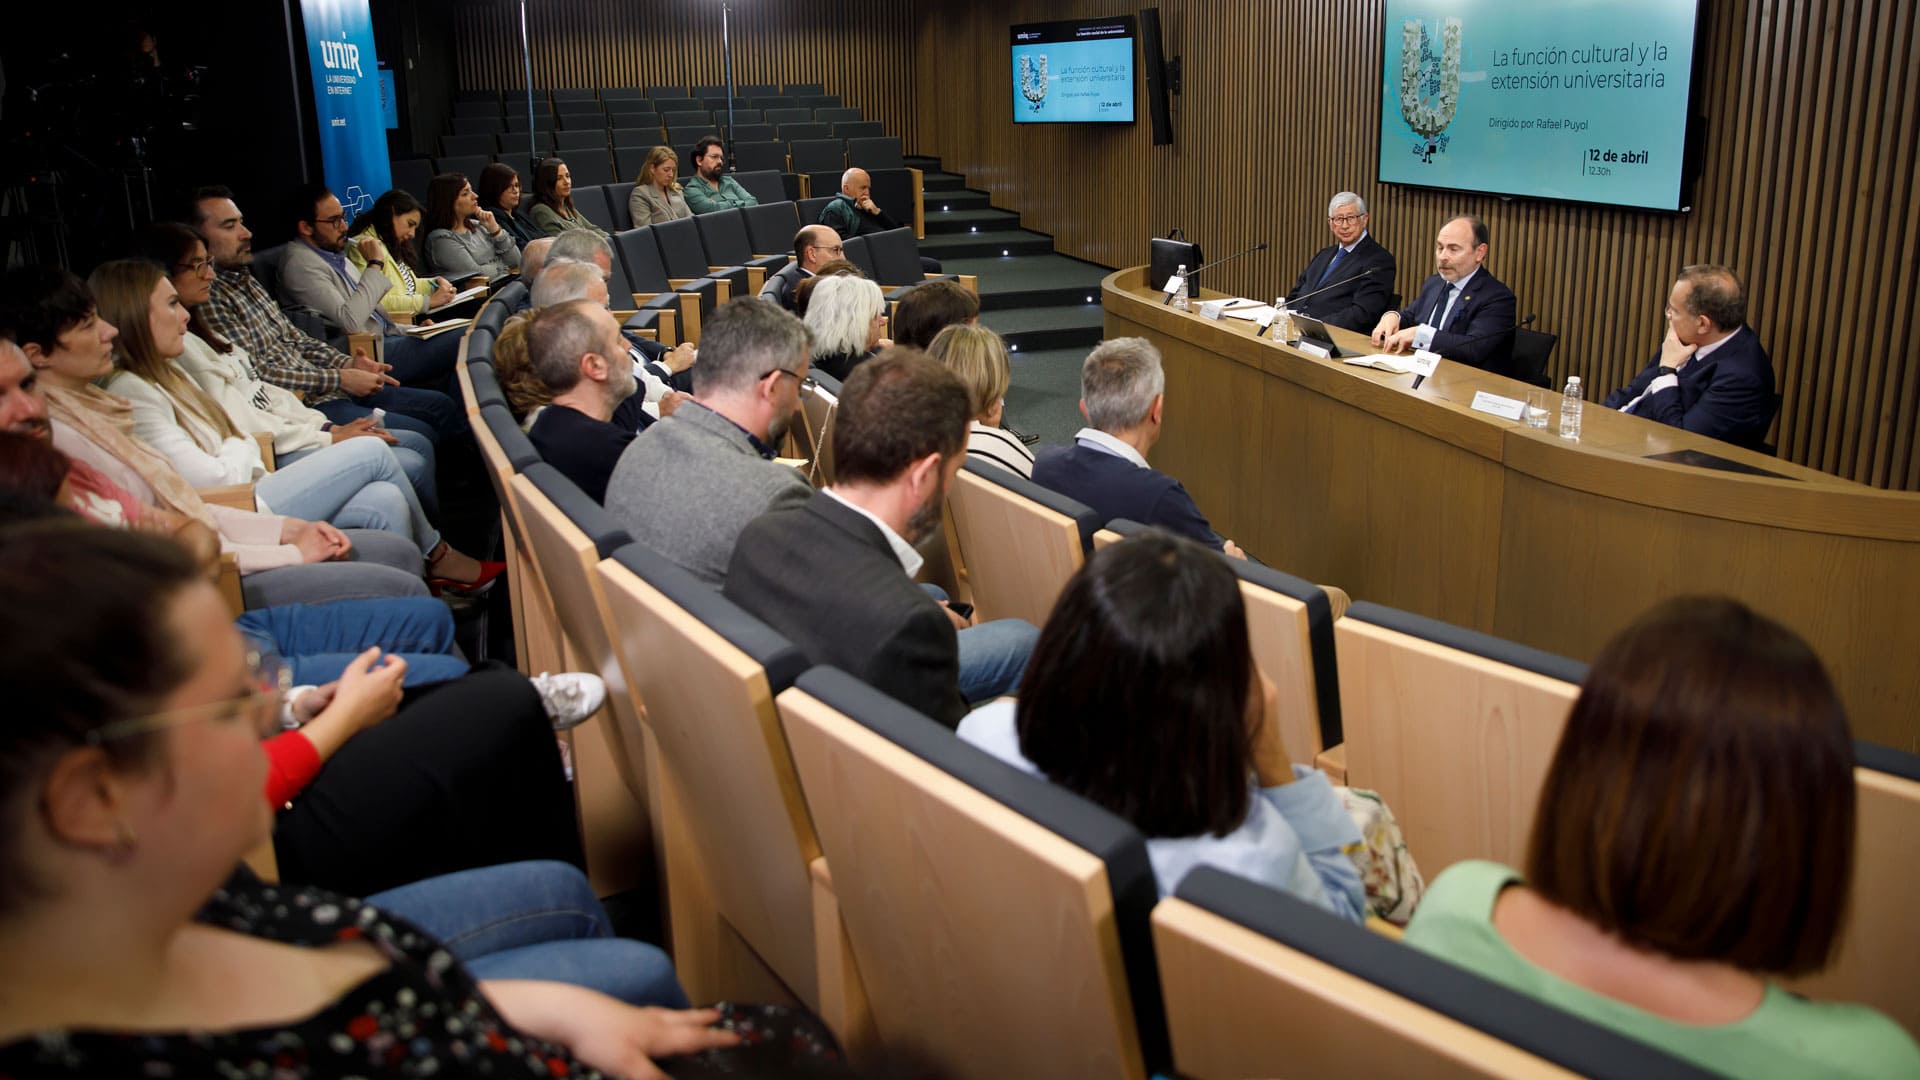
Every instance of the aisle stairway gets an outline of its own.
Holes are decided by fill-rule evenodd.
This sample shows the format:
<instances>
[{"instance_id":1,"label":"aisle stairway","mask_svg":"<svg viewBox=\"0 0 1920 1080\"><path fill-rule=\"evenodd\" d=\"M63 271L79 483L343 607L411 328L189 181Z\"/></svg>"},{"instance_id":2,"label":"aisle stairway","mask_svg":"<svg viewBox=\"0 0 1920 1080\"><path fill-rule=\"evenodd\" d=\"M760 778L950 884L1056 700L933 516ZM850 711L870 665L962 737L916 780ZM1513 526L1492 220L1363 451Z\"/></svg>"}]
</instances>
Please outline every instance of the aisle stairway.
<instances>
[{"instance_id":1,"label":"aisle stairway","mask_svg":"<svg viewBox=\"0 0 1920 1080\"><path fill-rule=\"evenodd\" d=\"M947 272L977 275L984 324L1002 334L1013 353L1013 386L1008 393L1009 422L1051 444L1065 443L1083 423L1077 410L1079 366L1089 349L1101 339L1103 322L1098 285L1110 269L1054 252L1051 236L1021 227L1019 213L993 207L991 193L969 188L963 175L943 171L937 158L908 157L907 165L924 170L926 236L919 245L922 253L941 260Z\"/></svg>"}]
</instances>

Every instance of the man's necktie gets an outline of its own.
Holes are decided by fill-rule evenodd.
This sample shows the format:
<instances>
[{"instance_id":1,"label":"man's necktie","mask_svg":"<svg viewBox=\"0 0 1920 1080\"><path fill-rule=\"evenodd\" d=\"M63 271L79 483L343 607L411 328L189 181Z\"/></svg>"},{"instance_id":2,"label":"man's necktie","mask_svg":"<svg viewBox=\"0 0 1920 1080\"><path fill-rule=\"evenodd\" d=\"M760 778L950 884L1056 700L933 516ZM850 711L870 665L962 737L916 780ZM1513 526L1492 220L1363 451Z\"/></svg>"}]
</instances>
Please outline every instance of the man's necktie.
<instances>
[{"instance_id":1,"label":"man's necktie","mask_svg":"<svg viewBox=\"0 0 1920 1080\"><path fill-rule=\"evenodd\" d=\"M1323 284L1330 278L1331 274L1347 252L1344 247L1337 247L1327 267L1322 276L1316 284Z\"/></svg>"}]
</instances>

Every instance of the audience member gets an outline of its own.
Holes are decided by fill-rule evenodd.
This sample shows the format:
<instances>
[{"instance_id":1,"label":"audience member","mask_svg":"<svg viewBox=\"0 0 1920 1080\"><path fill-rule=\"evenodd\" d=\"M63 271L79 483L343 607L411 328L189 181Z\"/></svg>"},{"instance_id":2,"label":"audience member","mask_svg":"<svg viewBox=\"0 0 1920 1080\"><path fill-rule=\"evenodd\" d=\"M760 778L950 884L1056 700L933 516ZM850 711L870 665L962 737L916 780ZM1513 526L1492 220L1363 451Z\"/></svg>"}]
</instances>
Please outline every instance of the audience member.
<instances>
[{"instance_id":1,"label":"audience member","mask_svg":"<svg viewBox=\"0 0 1920 1080\"><path fill-rule=\"evenodd\" d=\"M959 322L939 331L928 348L928 355L953 371L967 389L972 415L967 444L967 457L989 463L1026 478L1033 476L1035 456L1016 435L1000 427L1004 412L1004 396L1010 384L1010 358L1004 341L997 333L984 327Z\"/></svg>"},{"instance_id":2,"label":"audience member","mask_svg":"<svg viewBox=\"0 0 1920 1080\"><path fill-rule=\"evenodd\" d=\"M693 213L676 178L677 162L675 153L670 147L656 146L648 154L637 177L629 201L630 218L634 226L657 224L676 219L691 217Z\"/></svg>"},{"instance_id":3,"label":"audience member","mask_svg":"<svg viewBox=\"0 0 1920 1080\"><path fill-rule=\"evenodd\" d=\"M814 280L804 322L813 336L813 366L844 383L854 368L890 342L885 341L886 303L878 286L865 278L846 275L831 275Z\"/></svg>"},{"instance_id":4,"label":"audience member","mask_svg":"<svg viewBox=\"0 0 1920 1080\"><path fill-rule=\"evenodd\" d=\"M759 296L764 299L771 299L790 312L794 308L793 293L800 282L813 276L823 263L844 257L844 247L838 236L829 227L821 225L808 225L800 229L794 240L794 259L766 279Z\"/></svg>"},{"instance_id":5,"label":"audience member","mask_svg":"<svg viewBox=\"0 0 1920 1080\"><path fill-rule=\"evenodd\" d=\"M912 580L924 561L913 545L939 529L946 491L962 463L969 411L966 390L955 377L916 350L897 349L859 366L843 386L832 437L836 482L797 507L763 514L740 533L726 575L724 594L792 641L814 663L838 666L948 727L954 727L972 703L991 700L1016 686L1038 631L1020 620L1000 620L976 626Z\"/></svg>"},{"instance_id":6,"label":"audience member","mask_svg":"<svg viewBox=\"0 0 1920 1080\"><path fill-rule=\"evenodd\" d=\"M147 520L158 507L169 531L198 531L218 539L217 551L234 554L247 608L358 597L419 595L424 592L419 548L400 537L377 531L353 530L350 535L325 524L207 504L166 461L132 437L125 404L90 383L110 370L114 329L98 319L84 284L59 269L28 267L9 272L0 297L0 428L51 441L68 455L103 518L114 524ZM56 399L50 423L47 397Z\"/></svg>"},{"instance_id":7,"label":"audience member","mask_svg":"<svg viewBox=\"0 0 1920 1080\"><path fill-rule=\"evenodd\" d=\"M703 329L701 362L694 373L695 396L625 449L606 488L606 506L635 539L717 589L723 583L736 538L749 522L762 513L804 505L813 489L795 469L772 460L799 404L800 386L808 377L809 334L804 324L765 299L732 300L716 310Z\"/></svg>"},{"instance_id":8,"label":"audience member","mask_svg":"<svg viewBox=\"0 0 1920 1080\"><path fill-rule=\"evenodd\" d=\"M515 314L524 312L531 306L530 293L532 285L544 268L552 247L556 241L553 237L542 236L526 244L522 250L522 256L519 280L528 287L528 292L522 296L515 309Z\"/></svg>"},{"instance_id":9,"label":"audience member","mask_svg":"<svg viewBox=\"0 0 1920 1080\"><path fill-rule=\"evenodd\" d=\"M379 301L388 316L400 325L432 321L426 317L430 309L448 304L456 294L455 286L445 277L420 277L426 272L415 241L423 222L424 208L411 194L397 188L381 195L373 204L350 222L343 254L357 271L363 271L371 264L379 262L391 286Z\"/></svg>"},{"instance_id":10,"label":"audience member","mask_svg":"<svg viewBox=\"0 0 1920 1080\"><path fill-rule=\"evenodd\" d=\"M871 195L871 178L865 170L850 167L843 175L840 190L821 212L820 223L831 227L844 240L903 227L873 202ZM925 272L938 274L943 269L937 260L922 255L920 261Z\"/></svg>"},{"instance_id":11,"label":"audience member","mask_svg":"<svg viewBox=\"0 0 1920 1080\"><path fill-rule=\"evenodd\" d=\"M1276 691L1254 665L1238 579L1217 554L1181 538L1154 531L1098 551L1068 583L1041 632L1018 702L1004 698L970 713L957 729L961 738L1035 775L1042 776L1132 823L1144 834L1161 894L1169 896L1192 868L1206 864L1278 888L1358 923L1366 914L1366 897L1357 868L1344 849L1363 840L1323 772L1290 763L1280 732Z\"/></svg>"},{"instance_id":12,"label":"audience member","mask_svg":"<svg viewBox=\"0 0 1920 1080\"><path fill-rule=\"evenodd\" d=\"M1425 349L1435 352L1449 360L1501 374L1510 374L1514 334L1500 332L1515 327L1516 301L1511 289L1484 270L1490 235L1486 223L1473 215L1450 218L1441 228L1435 242L1436 273L1427 279L1410 305L1401 312L1387 311L1373 328L1371 342L1391 353Z\"/></svg>"},{"instance_id":13,"label":"audience member","mask_svg":"<svg viewBox=\"0 0 1920 1080\"><path fill-rule=\"evenodd\" d=\"M1165 377L1158 350L1144 338L1121 338L1104 341L1090 353L1083 365L1080 410L1090 425L1077 431L1074 446L1049 448L1036 457L1033 480L1094 509L1102 521L1123 518L1161 527L1241 559L1245 554L1231 541L1217 535L1179 480L1151 468L1145 455L1159 439L1163 422Z\"/></svg>"},{"instance_id":14,"label":"audience member","mask_svg":"<svg viewBox=\"0 0 1920 1080\"><path fill-rule=\"evenodd\" d=\"M250 435L269 436L278 467L284 468L333 445L352 439L378 440L389 445L430 518L437 515L434 444L428 436L405 426L385 427L369 415L338 425L285 388L263 380L250 355L212 330L204 321L215 273L204 239L192 227L172 222L156 222L135 233L135 252L166 267L181 302L188 308L190 319L179 366L219 404L236 427Z\"/></svg>"},{"instance_id":15,"label":"audience member","mask_svg":"<svg viewBox=\"0 0 1920 1080\"><path fill-rule=\"evenodd\" d=\"M721 140L714 136L706 136L699 140L690 152L690 160L696 172L685 187L686 202L695 214L758 205L758 200L744 189L734 177L725 174L725 151Z\"/></svg>"},{"instance_id":16,"label":"audience member","mask_svg":"<svg viewBox=\"0 0 1920 1080\"><path fill-rule=\"evenodd\" d=\"M835 257L822 262L811 275L804 278L796 283L790 295L792 313L805 320L812 293L822 279L841 276L865 278L864 272L853 263L841 257Z\"/></svg>"},{"instance_id":17,"label":"audience member","mask_svg":"<svg viewBox=\"0 0 1920 1080\"><path fill-rule=\"evenodd\" d=\"M573 186L568 168L560 158L547 158L540 162L535 172L533 205L527 214L532 224L548 235L556 237L568 230L585 230L604 237L607 232L591 221L575 207L572 197Z\"/></svg>"},{"instance_id":18,"label":"audience member","mask_svg":"<svg viewBox=\"0 0 1920 1080\"><path fill-rule=\"evenodd\" d=\"M543 231L532 223L522 210L524 198L521 180L511 166L497 162L486 165L480 172L477 195L479 208L492 214L495 222L509 234L518 248L524 252L528 245L544 236Z\"/></svg>"},{"instance_id":19,"label":"audience member","mask_svg":"<svg viewBox=\"0 0 1920 1080\"><path fill-rule=\"evenodd\" d=\"M1666 308L1667 333L1658 354L1628 385L1609 394L1602 405L1748 448L1760 448L1775 413L1774 375L1768 355L1754 331L1745 326L1746 299L1741 281L1726 267L1704 264L1685 267L1670 290Z\"/></svg>"},{"instance_id":20,"label":"audience member","mask_svg":"<svg viewBox=\"0 0 1920 1080\"><path fill-rule=\"evenodd\" d=\"M243 1074L293 1068L318 1075L385 1069L389 1042L411 1061L438 1060L442 1070L545 1077L583 1065L632 1076L649 1068L647 1056L733 1045L735 1036L706 1028L720 1014L639 1009L580 986L514 979L479 981L438 939L377 908L305 885L267 886L235 865L267 837L266 764L259 742L278 719L278 683L244 648L215 592L178 550L163 542L105 531L24 527L7 530L0 568L11 603L0 617L4 676L19 705L0 728L5 831L0 950L9 973L9 1007L0 1028L0 1070L21 1075L147 1075L157 1071ZM553 738L536 734L503 771L559 770ZM509 706L512 673L501 673L461 706L484 713ZM473 715L448 709L463 737L433 731L431 751L459 754ZM484 926L484 911L424 902L418 906L459 926ZM492 841L476 824L451 814L450 840ZM498 875L469 880L493 885L495 901L507 894ZM503 826L482 798L468 808ZM564 838L571 824L564 819L540 823ZM349 744L328 765L342 766Z\"/></svg>"},{"instance_id":21,"label":"audience member","mask_svg":"<svg viewBox=\"0 0 1920 1080\"><path fill-rule=\"evenodd\" d=\"M939 279L913 286L900 295L892 317L892 340L897 344L925 350L944 328L957 324L977 324L980 312L979 297L958 282L948 279Z\"/></svg>"},{"instance_id":22,"label":"audience member","mask_svg":"<svg viewBox=\"0 0 1920 1080\"><path fill-rule=\"evenodd\" d=\"M543 458L598 502L606 499L608 480L622 452L635 437L636 429L611 423L616 408L635 393L635 381L618 324L604 305L590 300L574 300L539 309L525 332L533 371L547 387L552 398L527 430L530 439ZM549 275L565 268L549 267Z\"/></svg>"},{"instance_id":23,"label":"audience member","mask_svg":"<svg viewBox=\"0 0 1920 1080\"><path fill-rule=\"evenodd\" d=\"M516 272L521 259L514 237L491 210L481 208L479 200L466 177L456 172L437 175L430 184L425 218L427 261L431 268L462 285L469 286L501 281Z\"/></svg>"},{"instance_id":24,"label":"audience member","mask_svg":"<svg viewBox=\"0 0 1920 1080\"><path fill-rule=\"evenodd\" d=\"M1370 236L1368 206L1360 195L1343 191L1333 196L1328 205L1327 222L1335 242L1314 255L1288 294L1289 298L1315 293L1292 309L1324 322L1359 332L1369 332L1390 307L1396 271L1396 258Z\"/></svg>"},{"instance_id":25,"label":"audience member","mask_svg":"<svg viewBox=\"0 0 1920 1080\"><path fill-rule=\"evenodd\" d=\"M1669 600L1646 614L1602 648L1572 709L1540 791L1523 875L1498 864L1470 860L1448 868L1430 886L1404 940L1519 991L1721 1074L1742 1077L1920 1076L1920 1047L1893 1021L1863 1006L1809 1001L1774 981L1819 972L1837 953L1854 875L1856 808L1853 748L1843 707L1820 660L1795 633L1732 600L1697 597Z\"/></svg>"},{"instance_id":26,"label":"audience member","mask_svg":"<svg viewBox=\"0 0 1920 1080\"><path fill-rule=\"evenodd\" d=\"M622 332L643 395L635 405L643 409L648 417L656 418L670 411L692 386L689 370L698 357L695 347L688 341L671 348L623 327ZM611 306L607 283L611 265L611 253L602 239L578 232L555 242L554 254L550 256L551 270L570 263L587 267L597 276L570 274L555 275L543 270L539 281L547 282L535 306L575 299L592 299L603 306ZM570 251L574 248L587 248L588 258L575 259Z\"/></svg>"},{"instance_id":27,"label":"audience member","mask_svg":"<svg viewBox=\"0 0 1920 1080\"><path fill-rule=\"evenodd\" d=\"M443 392L403 387L387 373L387 367L362 350L350 356L295 328L249 270L254 258L250 232L228 189L208 186L194 192L191 222L204 237L217 272L202 314L206 328L250 354L264 380L304 396L306 403L339 425L367 417L375 407L385 410L388 427L415 429L438 444L443 436L462 436L468 431L463 411Z\"/></svg>"},{"instance_id":28,"label":"audience member","mask_svg":"<svg viewBox=\"0 0 1920 1080\"><path fill-rule=\"evenodd\" d=\"M429 520L393 453L378 439L352 439L268 474L256 440L239 432L224 411L177 366L190 318L161 266L146 260L120 260L97 267L89 283L102 325L116 330L109 360L118 368L105 380L106 400L124 399L133 437L165 458L188 483L198 488L251 483L257 509L330 522L339 527L384 530L416 543L438 580L472 585L485 575L480 562L446 544ZM61 364L49 364L49 384L59 388L66 381Z\"/></svg>"},{"instance_id":29,"label":"audience member","mask_svg":"<svg viewBox=\"0 0 1920 1080\"><path fill-rule=\"evenodd\" d=\"M404 333L379 305L393 286L385 270L384 247L375 236L363 236L356 244L364 262L356 274L345 253L348 223L338 198L322 185L313 184L300 187L288 201L293 233L281 264L281 289L286 298L317 310L344 333L370 333L383 338L382 360L402 385L435 390L445 389L458 356L459 334L442 334L429 338L415 338Z\"/></svg>"},{"instance_id":30,"label":"audience member","mask_svg":"<svg viewBox=\"0 0 1920 1080\"><path fill-rule=\"evenodd\" d=\"M531 309L526 313L512 316L507 320L494 344L493 361L497 378L510 411L523 430L530 426L540 412L551 400L551 392L534 371L527 348L526 331L534 313Z\"/></svg>"}]
</instances>

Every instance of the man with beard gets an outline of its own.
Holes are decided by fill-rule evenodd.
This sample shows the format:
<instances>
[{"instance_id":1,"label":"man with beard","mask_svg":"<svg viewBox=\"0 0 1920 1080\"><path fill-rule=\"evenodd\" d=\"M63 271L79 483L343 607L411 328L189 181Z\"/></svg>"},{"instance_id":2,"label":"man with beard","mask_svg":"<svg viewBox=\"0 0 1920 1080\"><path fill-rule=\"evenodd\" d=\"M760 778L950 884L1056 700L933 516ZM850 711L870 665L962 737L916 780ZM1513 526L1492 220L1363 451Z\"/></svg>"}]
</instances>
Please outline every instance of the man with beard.
<instances>
[{"instance_id":1,"label":"man with beard","mask_svg":"<svg viewBox=\"0 0 1920 1080\"><path fill-rule=\"evenodd\" d=\"M1120 338L1100 342L1083 363L1080 409L1090 425L1076 432L1074 445L1047 449L1038 456L1033 471L1033 481L1090 507L1104 520L1124 518L1163 529L1207 545L1238 559L1246 556L1236 544L1217 535L1179 480L1150 467L1145 456L1161 436L1164 417L1165 377L1158 350L1144 338Z\"/></svg>"},{"instance_id":2,"label":"man with beard","mask_svg":"<svg viewBox=\"0 0 1920 1080\"><path fill-rule=\"evenodd\" d=\"M1375 326L1369 340L1389 354L1429 349L1451 361L1500 374L1511 374L1514 336L1510 331L1515 327L1516 299L1511 289L1486 270L1490 236L1487 224L1476 216L1464 215L1449 219L1440 229L1435 240L1435 273L1428 278L1411 304L1402 311L1386 311Z\"/></svg>"},{"instance_id":3,"label":"man with beard","mask_svg":"<svg viewBox=\"0 0 1920 1080\"><path fill-rule=\"evenodd\" d=\"M836 483L810 497L803 506L762 515L741 532L727 571L724 595L792 641L812 662L841 668L952 729L971 707L1014 690L1039 632L1023 620L1002 620L976 626L912 580L923 561L913 545L938 530L947 490L963 461L971 409L967 392L956 376L917 350L893 347L857 367L843 387L832 437Z\"/></svg>"},{"instance_id":4,"label":"man with beard","mask_svg":"<svg viewBox=\"0 0 1920 1080\"><path fill-rule=\"evenodd\" d=\"M552 391L551 403L540 411L527 435L544 459L596 500L604 501L610 476L622 453L637 434L633 427L612 423L615 410L633 395L636 383L618 323L603 304L584 298L541 309L527 328L528 355L533 372Z\"/></svg>"},{"instance_id":5,"label":"man with beard","mask_svg":"<svg viewBox=\"0 0 1920 1080\"><path fill-rule=\"evenodd\" d=\"M811 337L803 323L768 300L744 298L719 307L703 329L699 363L692 368L695 392L627 448L614 469L604 502L633 538L715 588L722 586L737 536L748 523L765 512L804 505L813 490L799 472L772 459L798 408L801 382L808 377Z\"/></svg>"}]
</instances>

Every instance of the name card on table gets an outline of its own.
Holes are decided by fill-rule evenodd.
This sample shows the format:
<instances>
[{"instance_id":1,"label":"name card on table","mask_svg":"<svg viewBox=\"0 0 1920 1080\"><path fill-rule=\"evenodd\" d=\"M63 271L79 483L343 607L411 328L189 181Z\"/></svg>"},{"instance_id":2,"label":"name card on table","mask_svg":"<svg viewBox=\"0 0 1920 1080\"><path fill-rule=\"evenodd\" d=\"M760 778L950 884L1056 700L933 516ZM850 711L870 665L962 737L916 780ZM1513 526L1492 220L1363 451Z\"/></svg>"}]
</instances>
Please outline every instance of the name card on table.
<instances>
[{"instance_id":1,"label":"name card on table","mask_svg":"<svg viewBox=\"0 0 1920 1080\"><path fill-rule=\"evenodd\" d=\"M1163 293L1169 296L1176 295L1184 286L1184 278L1178 274L1170 276L1163 288Z\"/></svg>"},{"instance_id":2,"label":"name card on table","mask_svg":"<svg viewBox=\"0 0 1920 1080\"><path fill-rule=\"evenodd\" d=\"M1443 359L1440 355L1429 350L1416 350L1412 355L1411 371L1419 378L1423 379L1432 375L1437 365Z\"/></svg>"},{"instance_id":3,"label":"name card on table","mask_svg":"<svg viewBox=\"0 0 1920 1080\"><path fill-rule=\"evenodd\" d=\"M1481 391L1476 393L1470 408L1480 411L1514 421L1521 421L1524 415L1525 403L1520 400L1507 398Z\"/></svg>"},{"instance_id":4,"label":"name card on table","mask_svg":"<svg viewBox=\"0 0 1920 1080\"><path fill-rule=\"evenodd\" d=\"M1309 341L1303 339L1293 346L1300 351L1314 357L1322 359L1331 359L1330 351Z\"/></svg>"}]
</instances>

